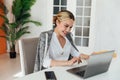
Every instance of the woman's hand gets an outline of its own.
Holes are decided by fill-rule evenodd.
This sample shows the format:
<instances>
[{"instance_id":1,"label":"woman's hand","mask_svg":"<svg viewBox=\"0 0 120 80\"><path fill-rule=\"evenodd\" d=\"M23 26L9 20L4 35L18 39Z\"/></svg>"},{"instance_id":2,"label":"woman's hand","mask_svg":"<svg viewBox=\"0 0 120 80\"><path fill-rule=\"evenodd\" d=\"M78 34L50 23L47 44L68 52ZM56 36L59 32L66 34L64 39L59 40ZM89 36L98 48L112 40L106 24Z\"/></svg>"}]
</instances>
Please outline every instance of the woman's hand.
<instances>
[{"instance_id":1,"label":"woman's hand","mask_svg":"<svg viewBox=\"0 0 120 80\"><path fill-rule=\"evenodd\" d=\"M79 58L77 57L73 57L72 59L68 61L68 65L70 66L77 62L78 62Z\"/></svg>"},{"instance_id":2,"label":"woman's hand","mask_svg":"<svg viewBox=\"0 0 120 80\"><path fill-rule=\"evenodd\" d=\"M80 59L86 59L84 60L89 59L89 55L85 54L80 54L79 58L80 56Z\"/></svg>"}]
</instances>

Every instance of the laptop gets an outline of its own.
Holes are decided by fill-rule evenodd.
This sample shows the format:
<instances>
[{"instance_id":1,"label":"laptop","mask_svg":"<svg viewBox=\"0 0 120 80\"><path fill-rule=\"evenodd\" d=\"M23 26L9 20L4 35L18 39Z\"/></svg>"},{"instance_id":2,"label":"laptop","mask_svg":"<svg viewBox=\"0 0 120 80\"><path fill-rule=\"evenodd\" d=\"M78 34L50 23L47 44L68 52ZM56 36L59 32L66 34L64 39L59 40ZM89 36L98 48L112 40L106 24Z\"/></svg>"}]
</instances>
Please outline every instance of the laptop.
<instances>
[{"instance_id":1,"label":"laptop","mask_svg":"<svg viewBox=\"0 0 120 80\"><path fill-rule=\"evenodd\" d=\"M108 71L112 58L114 51L115 50L111 50L111 51L104 52L100 54L97 54L91 55L88 61L88 64L84 66L76 67L69 69L67 71L78 76L83 77L81 78L86 78L91 77L98 74Z\"/></svg>"}]
</instances>

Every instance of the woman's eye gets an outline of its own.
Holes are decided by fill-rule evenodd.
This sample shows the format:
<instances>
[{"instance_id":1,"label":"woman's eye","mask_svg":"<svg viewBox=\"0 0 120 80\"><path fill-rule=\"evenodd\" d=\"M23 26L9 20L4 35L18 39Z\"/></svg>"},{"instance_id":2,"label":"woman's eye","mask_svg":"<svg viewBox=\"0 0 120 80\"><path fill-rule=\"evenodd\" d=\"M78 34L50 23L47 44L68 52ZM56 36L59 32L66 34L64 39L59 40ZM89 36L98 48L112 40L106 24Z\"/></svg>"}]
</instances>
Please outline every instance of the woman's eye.
<instances>
[{"instance_id":1,"label":"woman's eye","mask_svg":"<svg viewBox=\"0 0 120 80\"><path fill-rule=\"evenodd\" d=\"M71 26L70 28L72 28Z\"/></svg>"},{"instance_id":2,"label":"woman's eye","mask_svg":"<svg viewBox=\"0 0 120 80\"><path fill-rule=\"evenodd\" d=\"M69 25L65 25L65 27L69 27Z\"/></svg>"}]
</instances>

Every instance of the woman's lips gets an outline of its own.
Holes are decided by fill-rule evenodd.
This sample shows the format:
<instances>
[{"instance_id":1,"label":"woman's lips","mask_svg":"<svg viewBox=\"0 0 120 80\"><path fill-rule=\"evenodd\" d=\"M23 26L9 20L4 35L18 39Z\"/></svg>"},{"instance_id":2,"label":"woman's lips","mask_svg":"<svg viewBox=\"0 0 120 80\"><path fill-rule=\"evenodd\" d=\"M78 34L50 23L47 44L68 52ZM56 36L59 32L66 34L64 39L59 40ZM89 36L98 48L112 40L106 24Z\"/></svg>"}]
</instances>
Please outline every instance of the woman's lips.
<instances>
[{"instance_id":1,"label":"woman's lips","mask_svg":"<svg viewBox=\"0 0 120 80\"><path fill-rule=\"evenodd\" d=\"M68 33L66 32L62 32L66 35Z\"/></svg>"}]
</instances>

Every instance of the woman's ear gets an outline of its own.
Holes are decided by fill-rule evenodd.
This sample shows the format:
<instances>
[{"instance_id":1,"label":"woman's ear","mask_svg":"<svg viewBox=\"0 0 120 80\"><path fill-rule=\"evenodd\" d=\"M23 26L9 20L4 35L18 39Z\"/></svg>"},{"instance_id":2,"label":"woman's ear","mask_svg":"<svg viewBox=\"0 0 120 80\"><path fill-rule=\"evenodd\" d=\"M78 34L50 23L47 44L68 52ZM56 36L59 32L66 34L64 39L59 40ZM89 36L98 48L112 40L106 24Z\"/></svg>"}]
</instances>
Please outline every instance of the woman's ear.
<instances>
[{"instance_id":1,"label":"woman's ear","mask_svg":"<svg viewBox=\"0 0 120 80\"><path fill-rule=\"evenodd\" d=\"M59 25L60 23L57 19L56 21L56 25Z\"/></svg>"}]
</instances>

